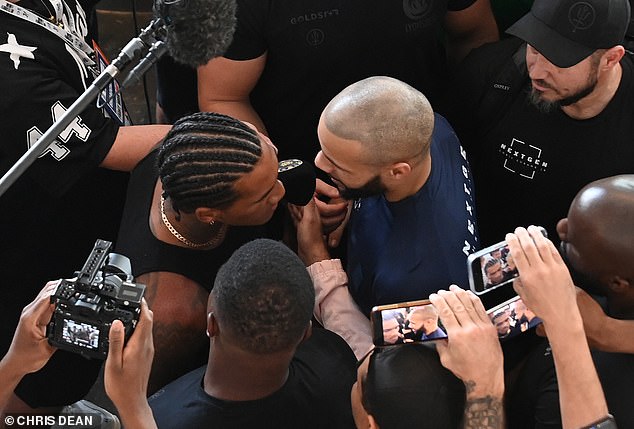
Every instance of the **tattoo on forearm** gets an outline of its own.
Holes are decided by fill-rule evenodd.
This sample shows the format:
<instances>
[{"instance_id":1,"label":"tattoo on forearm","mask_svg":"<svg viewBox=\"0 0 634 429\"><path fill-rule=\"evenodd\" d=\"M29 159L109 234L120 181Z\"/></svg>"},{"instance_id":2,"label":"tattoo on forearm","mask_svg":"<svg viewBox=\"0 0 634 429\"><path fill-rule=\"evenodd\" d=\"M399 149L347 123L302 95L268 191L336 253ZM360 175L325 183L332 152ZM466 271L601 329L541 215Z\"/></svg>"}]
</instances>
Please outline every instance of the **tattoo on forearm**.
<instances>
[{"instance_id":1,"label":"tattoo on forearm","mask_svg":"<svg viewBox=\"0 0 634 429\"><path fill-rule=\"evenodd\" d=\"M464 420L464 429L504 429L504 412L502 400L503 399L489 396L478 398L468 398L465 405ZM467 394L473 391L475 387L475 382L469 381L465 383Z\"/></svg>"}]
</instances>

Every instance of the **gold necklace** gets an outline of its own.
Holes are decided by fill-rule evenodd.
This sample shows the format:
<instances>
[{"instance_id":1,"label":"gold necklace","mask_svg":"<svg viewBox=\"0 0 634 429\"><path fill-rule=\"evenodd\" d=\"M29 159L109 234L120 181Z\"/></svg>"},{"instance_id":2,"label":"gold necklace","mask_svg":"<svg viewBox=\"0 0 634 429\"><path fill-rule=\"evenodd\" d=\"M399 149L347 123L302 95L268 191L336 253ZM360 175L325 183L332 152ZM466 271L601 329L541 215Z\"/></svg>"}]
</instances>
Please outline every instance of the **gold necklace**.
<instances>
[{"instance_id":1,"label":"gold necklace","mask_svg":"<svg viewBox=\"0 0 634 429\"><path fill-rule=\"evenodd\" d=\"M213 247L217 246L222 239L223 239L227 229L225 224L222 224L217 234L213 238L208 241L204 243L195 243L185 237L176 230L171 223L166 215L164 208L164 204L165 200L163 196L161 196L160 206L161 216L162 221L165 226L172 235L184 244L189 247L194 248ZM211 225L214 225L213 220Z\"/></svg>"}]
</instances>

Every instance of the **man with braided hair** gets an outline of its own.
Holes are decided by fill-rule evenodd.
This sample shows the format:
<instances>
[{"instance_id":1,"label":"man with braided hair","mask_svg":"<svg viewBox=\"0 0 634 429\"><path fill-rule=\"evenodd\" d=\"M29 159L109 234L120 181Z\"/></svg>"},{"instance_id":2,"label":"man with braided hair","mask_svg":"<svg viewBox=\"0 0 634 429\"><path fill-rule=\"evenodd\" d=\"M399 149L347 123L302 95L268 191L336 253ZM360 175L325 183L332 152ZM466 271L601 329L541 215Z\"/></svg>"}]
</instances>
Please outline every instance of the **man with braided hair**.
<instances>
[{"instance_id":1,"label":"man with braided hair","mask_svg":"<svg viewBox=\"0 0 634 429\"><path fill-rule=\"evenodd\" d=\"M188 371L201 365L206 360L205 305L217 271L238 247L249 241L267 234L262 226L270 219L284 193L284 188L277 178L277 158L274 147L268 138L242 122L224 115L212 113L197 113L177 121L160 146L143 160L132 174L116 251L129 256L137 282L147 284L146 299L154 314L155 357L149 388L149 393Z\"/></svg>"}]
</instances>

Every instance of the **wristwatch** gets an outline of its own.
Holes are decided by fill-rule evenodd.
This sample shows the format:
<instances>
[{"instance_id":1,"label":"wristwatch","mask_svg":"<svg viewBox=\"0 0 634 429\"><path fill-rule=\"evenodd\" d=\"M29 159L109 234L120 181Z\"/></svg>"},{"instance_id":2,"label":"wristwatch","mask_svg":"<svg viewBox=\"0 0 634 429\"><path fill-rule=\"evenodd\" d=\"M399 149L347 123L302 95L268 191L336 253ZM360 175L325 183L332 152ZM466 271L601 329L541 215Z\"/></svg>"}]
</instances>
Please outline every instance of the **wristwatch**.
<instances>
[{"instance_id":1,"label":"wristwatch","mask_svg":"<svg viewBox=\"0 0 634 429\"><path fill-rule=\"evenodd\" d=\"M580 429L617 429L617 426L615 421L612 415L608 414L607 416L602 419Z\"/></svg>"}]
</instances>

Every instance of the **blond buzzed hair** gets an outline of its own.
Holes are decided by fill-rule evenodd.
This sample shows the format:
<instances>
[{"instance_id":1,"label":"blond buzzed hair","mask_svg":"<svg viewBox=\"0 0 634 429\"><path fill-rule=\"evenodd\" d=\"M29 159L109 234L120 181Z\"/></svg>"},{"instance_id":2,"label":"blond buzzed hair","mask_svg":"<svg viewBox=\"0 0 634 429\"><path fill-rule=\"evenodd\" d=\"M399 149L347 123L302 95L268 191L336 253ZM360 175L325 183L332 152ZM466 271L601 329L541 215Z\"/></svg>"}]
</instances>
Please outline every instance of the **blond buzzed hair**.
<instances>
[{"instance_id":1,"label":"blond buzzed hair","mask_svg":"<svg viewBox=\"0 0 634 429\"><path fill-rule=\"evenodd\" d=\"M414 157L424 158L428 154L434 125L434 112L427 98L419 91L407 84L396 79L384 76L375 76L357 82L347 87L331 100L324 110L322 117L323 122L330 132L343 139L360 141L369 156L367 162L381 164L405 161Z\"/></svg>"}]
</instances>

